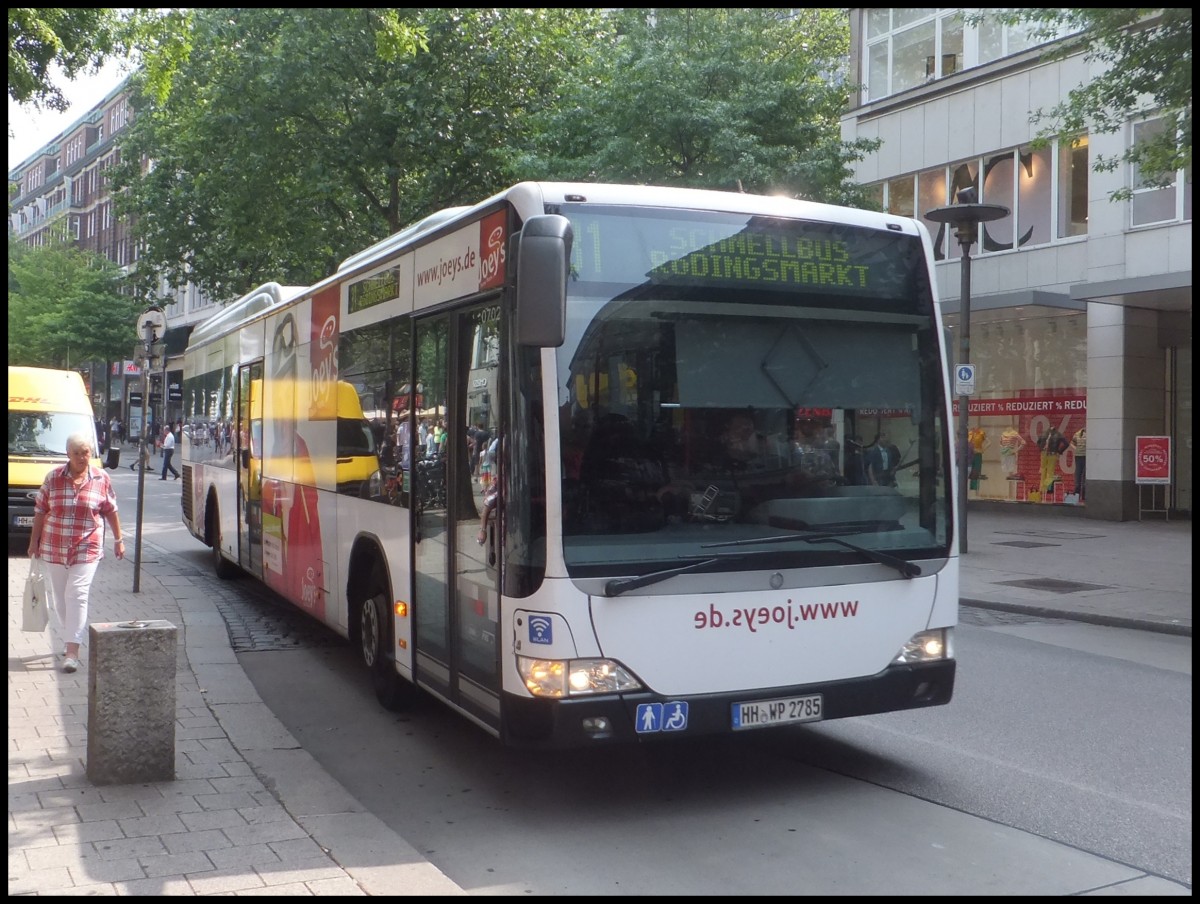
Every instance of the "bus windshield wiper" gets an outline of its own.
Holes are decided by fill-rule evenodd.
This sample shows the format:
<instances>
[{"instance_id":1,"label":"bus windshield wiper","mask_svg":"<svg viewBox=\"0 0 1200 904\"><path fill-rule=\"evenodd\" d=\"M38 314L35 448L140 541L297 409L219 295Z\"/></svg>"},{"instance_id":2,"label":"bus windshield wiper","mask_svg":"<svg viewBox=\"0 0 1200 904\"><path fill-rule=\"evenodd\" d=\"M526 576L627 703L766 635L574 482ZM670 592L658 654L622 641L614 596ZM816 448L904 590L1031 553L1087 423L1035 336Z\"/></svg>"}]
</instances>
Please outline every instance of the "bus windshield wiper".
<instances>
[{"instance_id":1,"label":"bus windshield wiper","mask_svg":"<svg viewBox=\"0 0 1200 904\"><path fill-rule=\"evenodd\" d=\"M607 596L617 596L627 590L635 589L660 582L676 575L692 571L729 559L745 557L745 553L717 555L695 561L683 566L652 572L635 577L610 579L605 585L604 591Z\"/></svg>"},{"instance_id":2,"label":"bus windshield wiper","mask_svg":"<svg viewBox=\"0 0 1200 904\"><path fill-rule=\"evenodd\" d=\"M738 540L714 544L706 544L705 548L781 543L786 542L825 543L835 543L858 553L873 561L895 569L906 578L911 578L922 574L921 568L912 562L844 540L844 536L864 532L860 530L851 530L846 532L818 534L809 536L792 534L753 539Z\"/></svg>"}]
</instances>

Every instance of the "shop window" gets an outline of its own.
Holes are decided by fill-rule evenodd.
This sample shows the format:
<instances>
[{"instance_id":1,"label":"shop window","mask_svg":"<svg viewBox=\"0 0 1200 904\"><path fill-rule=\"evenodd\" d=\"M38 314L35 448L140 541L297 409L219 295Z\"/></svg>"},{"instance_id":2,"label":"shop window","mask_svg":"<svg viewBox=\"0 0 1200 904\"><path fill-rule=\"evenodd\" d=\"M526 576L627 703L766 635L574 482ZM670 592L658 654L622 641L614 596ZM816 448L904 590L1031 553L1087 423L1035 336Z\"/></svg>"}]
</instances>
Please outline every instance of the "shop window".
<instances>
[{"instance_id":1,"label":"shop window","mask_svg":"<svg viewBox=\"0 0 1200 904\"><path fill-rule=\"evenodd\" d=\"M969 399L969 437L973 453L969 478L969 498L1009 502L1079 503L1075 456L1070 450L1047 456L1039 442L1054 429L1069 439L1087 424L1086 313L1048 310L1039 315L1017 315L1010 311L981 311L972 324L971 352L978 374L977 393ZM947 324L957 331L958 314L946 317Z\"/></svg>"}]
</instances>

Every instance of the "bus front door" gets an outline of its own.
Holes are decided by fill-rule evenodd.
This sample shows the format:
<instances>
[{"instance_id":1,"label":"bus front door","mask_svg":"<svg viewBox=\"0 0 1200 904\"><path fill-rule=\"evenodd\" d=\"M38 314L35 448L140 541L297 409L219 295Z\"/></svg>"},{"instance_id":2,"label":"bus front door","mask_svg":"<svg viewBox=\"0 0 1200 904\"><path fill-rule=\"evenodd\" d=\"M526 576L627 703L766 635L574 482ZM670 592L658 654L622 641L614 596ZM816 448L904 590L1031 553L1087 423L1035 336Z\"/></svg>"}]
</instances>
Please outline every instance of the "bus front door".
<instances>
[{"instance_id":1,"label":"bus front door","mask_svg":"<svg viewBox=\"0 0 1200 904\"><path fill-rule=\"evenodd\" d=\"M495 421L491 410L480 415L480 383L495 379L500 305L493 303L418 322L416 329L416 382L424 387L425 408L417 410L419 430L413 468L412 507L414 518L414 615L416 632L415 669L417 682L445 698L484 723L499 728L499 688L498 587L500 536L497 521L485 534L485 543L480 543L483 488L468 440L469 419ZM421 447L418 439L431 431L437 438Z\"/></svg>"}]
</instances>

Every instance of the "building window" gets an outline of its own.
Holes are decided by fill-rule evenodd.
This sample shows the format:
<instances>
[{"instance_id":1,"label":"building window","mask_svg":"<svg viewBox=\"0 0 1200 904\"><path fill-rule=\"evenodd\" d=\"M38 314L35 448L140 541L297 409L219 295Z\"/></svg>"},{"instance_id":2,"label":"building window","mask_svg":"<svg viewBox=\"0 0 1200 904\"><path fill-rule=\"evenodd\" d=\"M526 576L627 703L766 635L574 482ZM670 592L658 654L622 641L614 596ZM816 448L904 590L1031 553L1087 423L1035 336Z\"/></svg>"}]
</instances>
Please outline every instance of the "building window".
<instances>
[{"instance_id":1,"label":"building window","mask_svg":"<svg viewBox=\"0 0 1200 904\"><path fill-rule=\"evenodd\" d=\"M904 9L894 8L867 8L865 12L863 59L866 63L863 78L866 88L865 102L874 101L978 65L1018 53L1053 39L1035 36L1036 25L1028 22L1005 26L989 15L977 25L966 25L961 9L929 8Z\"/></svg>"},{"instance_id":2,"label":"building window","mask_svg":"<svg viewBox=\"0 0 1200 904\"><path fill-rule=\"evenodd\" d=\"M929 209L953 203L962 188L973 187L980 192L980 201L1008 206L1012 215L981 226L978 253L986 253L1047 244L1058 239L1087 234L1087 144L1084 140L1062 153L1053 146L1036 150L1026 147L962 161L865 187L871 196L878 198L881 210L900 215L921 217L933 238L935 260L947 260L954 231L943 224L923 219ZM1056 198L1058 207L1058 232L1054 232Z\"/></svg>"},{"instance_id":3,"label":"building window","mask_svg":"<svg viewBox=\"0 0 1200 904\"><path fill-rule=\"evenodd\" d=\"M933 170L928 170L918 174L918 195L917 210L922 214L929 209L945 205L948 199L946 167L940 167Z\"/></svg>"},{"instance_id":4,"label":"building window","mask_svg":"<svg viewBox=\"0 0 1200 904\"><path fill-rule=\"evenodd\" d=\"M1174 179L1164 186L1149 185L1143 179L1136 164L1131 164L1131 224L1136 226L1191 219L1191 167L1176 172ZM1154 138L1162 134L1164 127L1163 119L1153 119L1132 125L1132 140L1134 144Z\"/></svg>"},{"instance_id":5,"label":"building window","mask_svg":"<svg viewBox=\"0 0 1200 904\"><path fill-rule=\"evenodd\" d=\"M1014 25L1003 25L990 16L984 18L978 29L978 64L983 64L1030 49L1045 40L1034 36L1035 25L1031 23L1018 23Z\"/></svg>"},{"instance_id":6,"label":"building window","mask_svg":"<svg viewBox=\"0 0 1200 904\"><path fill-rule=\"evenodd\" d=\"M1087 137L1085 136L1072 143L1063 144L1059 150L1058 181L1058 238L1065 238L1087 234L1088 212L1088 190L1090 166Z\"/></svg>"},{"instance_id":7,"label":"building window","mask_svg":"<svg viewBox=\"0 0 1200 904\"><path fill-rule=\"evenodd\" d=\"M913 176L906 176L891 180L887 184L887 192L884 208L886 212L900 216L915 217L915 189Z\"/></svg>"},{"instance_id":8,"label":"building window","mask_svg":"<svg viewBox=\"0 0 1200 904\"><path fill-rule=\"evenodd\" d=\"M111 132L114 134L126 125L127 117L127 112L126 99L122 98L116 102L110 110L109 119Z\"/></svg>"},{"instance_id":9,"label":"building window","mask_svg":"<svg viewBox=\"0 0 1200 904\"><path fill-rule=\"evenodd\" d=\"M866 11L866 50L867 70L865 80L868 86L868 100L875 100L917 86L959 70L963 65L963 26L961 14L955 10L940 10L936 8L899 9L871 8Z\"/></svg>"}]
</instances>

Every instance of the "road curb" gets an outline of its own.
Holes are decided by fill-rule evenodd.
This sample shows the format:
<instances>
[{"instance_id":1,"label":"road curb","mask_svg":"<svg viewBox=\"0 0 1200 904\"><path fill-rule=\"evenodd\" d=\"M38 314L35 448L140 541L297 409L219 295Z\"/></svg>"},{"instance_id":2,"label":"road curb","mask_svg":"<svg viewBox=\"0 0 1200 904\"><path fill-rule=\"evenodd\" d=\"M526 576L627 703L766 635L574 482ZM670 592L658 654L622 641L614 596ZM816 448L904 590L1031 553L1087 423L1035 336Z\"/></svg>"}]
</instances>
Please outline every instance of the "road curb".
<instances>
[{"instance_id":1,"label":"road curb","mask_svg":"<svg viewBox=\"0 0 1200 904\"><path fill-rule=\"evenodd\" d=\"M184 658L221 730L254 774L309 837L370 896L463 896L467 893L362 804L321 766L264 704L241 665L229 639L228 628L213 602L205 601L203 617L196 619L197 607L180 605L180 620L184 629ZM144 549L155 553L163 563L170 559L170 552L144 539ZM169 594L172 590L160 580L171 566L160 566L154 577ZM210 625L208 609L219 616L220 626Z\"/></svg>"},{"instance_id":2,"label":"road curb","mask_svg":"<svg viewBox=\"0 0 1200 904\"><path fill-rule=\"evenodd\" d=\"M1039 617L1061 619L1105 626L1119 627L1187 637L1192 637L1192 626L1187 624L1136 619L1100 613L1094 613L1025 604L1011 604L970 598L960 597L961 606L1028 615Z\"/></svg>"}]
</instances>

